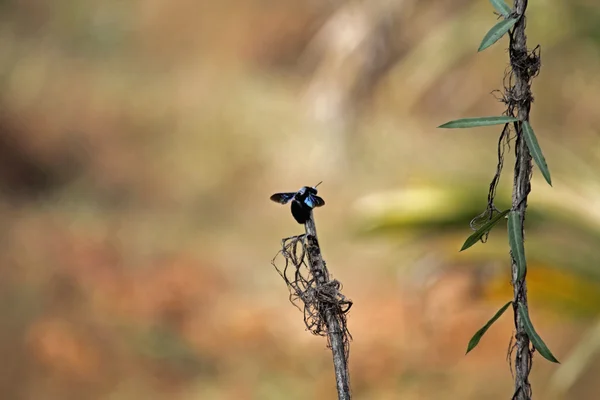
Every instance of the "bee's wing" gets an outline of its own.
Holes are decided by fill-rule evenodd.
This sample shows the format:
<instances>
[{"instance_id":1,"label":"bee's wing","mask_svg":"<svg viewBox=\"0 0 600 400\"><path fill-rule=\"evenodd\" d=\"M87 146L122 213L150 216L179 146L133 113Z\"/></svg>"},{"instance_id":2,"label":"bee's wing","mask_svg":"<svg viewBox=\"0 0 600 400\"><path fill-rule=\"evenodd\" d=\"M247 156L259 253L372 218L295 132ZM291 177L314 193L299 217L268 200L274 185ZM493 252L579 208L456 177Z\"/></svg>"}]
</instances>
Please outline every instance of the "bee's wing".
<instances>
[{"instance_id":1,"label":"bee's wing","mask_svg":"<svg viewBox=\"0 0 600 400\"><path fill-rule=\"evenodd\" d=\"M321 197L314 195L310 194L305 200L305 202L309 207L313 208L323 206L325 203L323 199Z\"/></svg>"},{"instance_id":2,"label":"bee's wing","mask_svg":"<svg viewBox=\"0 0 600 400\"><path fill-rule=\"evenodd\" d=\"M273 194L270 198L272 201L277 202L281 204L285 204L291 200L294 196L295 195L294 191L289 193L279 193Z\"/></svg>"}]
</instances>

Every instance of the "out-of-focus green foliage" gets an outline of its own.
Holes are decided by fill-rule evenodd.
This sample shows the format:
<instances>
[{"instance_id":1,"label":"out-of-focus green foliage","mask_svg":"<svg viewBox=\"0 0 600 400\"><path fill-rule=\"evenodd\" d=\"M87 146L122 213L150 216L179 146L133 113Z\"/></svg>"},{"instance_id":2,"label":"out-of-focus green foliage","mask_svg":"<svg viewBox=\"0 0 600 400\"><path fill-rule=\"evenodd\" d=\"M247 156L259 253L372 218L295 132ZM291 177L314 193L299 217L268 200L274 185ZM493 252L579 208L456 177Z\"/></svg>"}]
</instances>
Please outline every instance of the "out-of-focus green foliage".
<instances>
[{"instance_id":1,"label":"out-of-focus green foliage","mask_svg":"<svg viewBox=\"0 0 600 400\"><path fill-rule=\"evenodd\" d=\"M533 297L537 294L545 299L540 306L553 307L571 312L595 315L600 311L600 296L594 293L600 290L600 270L596 266L600 261L600 255L594 250L599 240L600 224L595 228L585 216L579 216L578 205L560 201L568 191L561 184L550 190L557 192L555 201L550 201L550 194L532 192L525 222L526 228L528 279L534 288ZM483 196L469 186L462 186L458 183L451 186L434 183L435 190L421 186L391 193L376 193L368 196L356 203L356 212L359 217L357 231L372 235L393 234L408 234L416 238L436 237L436 247L448 249L448 260L482 263L499 260L507 265L503 279L509 279L508 250L506 240L499 240L501 228L492 229L488 242L471 248L467 251L458 253L460 243L468 232L468 221L482 211L485 205L482 200L478 205L476 199ZM501 208L510 206L510 191L501 187L496 196L496 205ZM556 299L550 299L552 293L556 293ZM486 188L481 186L480 191L485 192ZM510 293L507 287L506 294Z\"/></svg>"}]
</instances>

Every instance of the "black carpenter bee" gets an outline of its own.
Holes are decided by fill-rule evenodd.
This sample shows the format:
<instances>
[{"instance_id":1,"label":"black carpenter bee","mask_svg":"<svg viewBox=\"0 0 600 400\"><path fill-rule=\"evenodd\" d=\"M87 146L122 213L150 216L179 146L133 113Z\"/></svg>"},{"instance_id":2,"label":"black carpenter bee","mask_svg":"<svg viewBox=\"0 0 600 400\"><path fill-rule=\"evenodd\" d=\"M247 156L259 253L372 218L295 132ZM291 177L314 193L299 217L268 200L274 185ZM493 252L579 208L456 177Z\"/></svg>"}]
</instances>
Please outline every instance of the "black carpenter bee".
<instances>
[{"instance_id":1,"label":"black carpenter bee","mask_svg":"<svg viewBox=\"0 0 600 400\"><path fill-rule=\"evenodd\" d=\"M317 195L317 186L323 182L320 182L313 187L305 186L296 192L277 193L272 195L270 199L281 204L287 204L291 199L291 207L292 215L299 224L304 224L309 219L312 208L323 206L325 203L323 199Z\"/></svg>"}]
</instances>

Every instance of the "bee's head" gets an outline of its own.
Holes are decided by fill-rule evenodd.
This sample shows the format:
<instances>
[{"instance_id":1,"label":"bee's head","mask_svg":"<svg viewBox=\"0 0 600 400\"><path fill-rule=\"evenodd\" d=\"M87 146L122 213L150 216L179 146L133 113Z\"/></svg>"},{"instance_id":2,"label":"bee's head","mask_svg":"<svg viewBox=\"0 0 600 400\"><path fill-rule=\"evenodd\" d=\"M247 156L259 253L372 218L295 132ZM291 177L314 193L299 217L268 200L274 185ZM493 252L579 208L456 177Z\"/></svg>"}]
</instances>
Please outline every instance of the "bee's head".
<instances>
[{"instance_id":1,"label":"bee's head","mask_svg":"<svg viewBox=\"0 0 600 400\"><path fill-rule=\"evenodd\" d=\"M309 191L309 192L313 194L317 194L318 191L317 188L323 181L321 181L313 187L305 187L305 189Z\"/></svg>"}]
</instances>

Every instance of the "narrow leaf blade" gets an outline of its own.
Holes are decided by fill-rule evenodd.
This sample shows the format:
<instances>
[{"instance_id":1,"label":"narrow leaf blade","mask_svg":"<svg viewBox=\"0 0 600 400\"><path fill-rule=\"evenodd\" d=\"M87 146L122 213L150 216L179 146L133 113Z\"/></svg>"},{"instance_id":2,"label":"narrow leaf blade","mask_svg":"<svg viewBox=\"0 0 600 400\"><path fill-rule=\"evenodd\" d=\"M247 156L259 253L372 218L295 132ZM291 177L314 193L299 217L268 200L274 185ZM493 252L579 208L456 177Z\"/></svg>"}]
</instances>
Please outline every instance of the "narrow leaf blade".
<instances>
[{"instance_id":1,"label":"narrow leaf blade","mask_svg":"<svg viewBox=\"0 0 600 400\"><path fill-rule=\"evenodd\" d=\"M490 0L491 5L492 4L496 11L497 11L506 18L510 15L512 11L510 7L502 0Z\"/></svg>"},{"instance_id":2,"label":"narrow leaf blade","mask_svg":"<svg viewBox=\"0 0 600 400\"><path fill-rule=\"evenodd\" d=\"M517 264L517 279L521 280L525 274L526 268L526 263L523 240L520 214L515 211L510 211L508 218L508 231L509 243L512 254Z\"/></svg>"},{"instance_id":3,"label":"narrow leaf blade","mask_svg":"<svg viewBox=\"0 0 600 400\"><path fill-rule=\"evenodd\" d=\"M486 117L481 117L467 118L455 120L446 123L439 126L438 128L446 128L450 129L455 128L469 128L483 126L487 126L504 124L514 122L519 120L513 117L505 116L488 116Z\"/></svg>"},{"instance_id":4,"label":"narrow leaf blade","mask_svg":"<svg viewBox=\"0 0 600 400\"><path fill-rule=\"evenodd\" d=\"M550 173L544 156L538 142L534 132L529 122L527 121L523 121L522 126L523 132L527 145L532 156L537 165L548 184L552 186Z\"/></svg>"},{"instance_id":5,"label":"narrow leaf blade","mask_svg":"<svg viewBox=\"0 0 600 400\"><path fill-rule=\"evenodd\" d=\"M519 18L509 18L501 21L492 27L484 37L478 50L479 53L495 43L501 38L515 25Z\"/></svg>"},{"instance_id":6,"label":"narrow leaf blade","mask_svg":"<svg viewBox=\"0 0 600 400\"><path fill-rule=\"evenodd\" d=\"M466 250L467 249L475 244L488 232L497 224L500 219L510 212L510 209L502 212L498 214L467 238L460 251Z\"/></svg>"},{"instance_id":7,"label":"narrow leaf blade","mask_svg":"<svg viewBox=\"0 0 600 400\"><path fill-rule=\"evenodd\" d=\"M479 342L483 336L495 321L499 319L510 305L512 304L512 301L508 301L502 308L500 308L497 312L480 330L476 332L469 342L466 354L467 354L476 347Z\"/></svg>"},{"instance_id":8,"label":"narrow leaf blade","mask_svg":"<svg viewBox=\"0 0 600 400\"><path fill-rule=\"evenodd\" d=\"M519 308L519 314L523 323L526 332L535 349L545 358L549 361L556 363L560 363L554 356L538 334L535 330L531 321L527 310L523 305L519 303L518 310Z\"/></svg>"}]
</instances>

